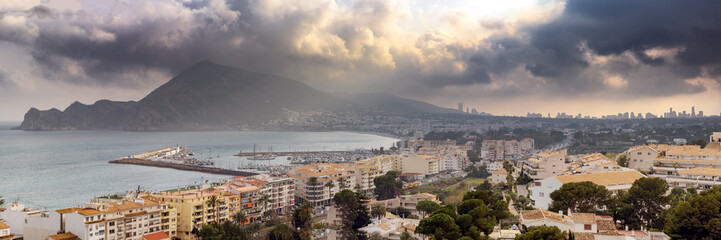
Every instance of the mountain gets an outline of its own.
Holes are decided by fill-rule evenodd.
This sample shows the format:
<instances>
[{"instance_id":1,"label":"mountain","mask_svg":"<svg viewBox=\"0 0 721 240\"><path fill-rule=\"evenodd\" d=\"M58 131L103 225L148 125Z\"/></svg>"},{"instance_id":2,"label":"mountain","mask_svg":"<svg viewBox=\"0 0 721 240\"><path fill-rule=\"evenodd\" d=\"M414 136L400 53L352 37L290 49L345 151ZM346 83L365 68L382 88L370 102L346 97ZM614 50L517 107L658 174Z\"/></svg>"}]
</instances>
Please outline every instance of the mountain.
<instances>
[{"instance_id":1,"label":"mountain","mask_svg":"<svg viewBox=\"0 0 721 240\"><path fill-rule=\"evenodd\" d=\"M41 111L33 107L25 114L24 121L14 129L25 130L97 130L101 129L142 131L151 130L212 130L249 128L280 119L289 112L372 112L421 113L451 113L455 110L437 107L427 103L398 97L388 94L360 94L339 96L317 90L301 82L277 76L238 69L205 61L193 65L150 93L139 101L120 102L105 100L98 101L91 105L75 102L62 111L55 109Z\"/></svg>"},{"instance_id":2,"label":"mountain","mask_svg":"<svg viewBox=\"0 0 721 240\"><path fill-rule=\"evenodd\" d=\"M411 114L420 113L443 114L459 113L458 110L439 107L426 102L409 99L400 97L386 93L365 93L363 94L337 94L335 95L348 101L368 107L373 111L388 112Z\"/></svg>"}]
</instances>

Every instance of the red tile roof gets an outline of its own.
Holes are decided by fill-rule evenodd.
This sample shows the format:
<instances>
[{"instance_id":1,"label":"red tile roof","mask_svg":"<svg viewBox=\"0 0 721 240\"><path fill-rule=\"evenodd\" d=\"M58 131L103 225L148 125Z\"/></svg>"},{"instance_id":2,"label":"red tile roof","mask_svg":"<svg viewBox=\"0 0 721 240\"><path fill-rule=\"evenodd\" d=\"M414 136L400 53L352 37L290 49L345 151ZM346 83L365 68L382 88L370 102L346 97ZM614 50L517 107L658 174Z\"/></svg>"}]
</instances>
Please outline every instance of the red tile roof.
<instances>
[{"instance_id":1,"label":"red tile roof","mask_svg":"<svg viewBox=\"0 0 721 240\"><path fill-rule=\"evenodd\" d=\"M148 240L162 240L171 238L164 232L155 232L157 233L148 234L143 236L143 239Z\"/></svg>"}]
</instances>

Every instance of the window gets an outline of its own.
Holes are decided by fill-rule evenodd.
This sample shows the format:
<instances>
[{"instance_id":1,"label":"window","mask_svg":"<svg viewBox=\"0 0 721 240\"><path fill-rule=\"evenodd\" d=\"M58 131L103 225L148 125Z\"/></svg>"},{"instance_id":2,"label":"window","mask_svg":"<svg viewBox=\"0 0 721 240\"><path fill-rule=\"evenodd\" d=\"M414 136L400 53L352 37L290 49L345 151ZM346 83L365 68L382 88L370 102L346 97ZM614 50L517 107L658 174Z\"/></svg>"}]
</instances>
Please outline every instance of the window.
<instances>
[{"instance_id":1,"label":"window","mask_svg":"<svg viewBox=\"0 0 721 240\"><path fill-rule=\"evenodd\" d=\"M584 226L584 230L592 230L592 225L590 224L585 224Z\"/></svg>"},{"instance_id":2,"label":"window","mask_svg":"<svg viewBox=\"0 0 721 240\"><path fill-rule=\"evenodd\" d=\"M542 192L540 192L539 195L540 197L544 197L544 193Z\"/></svg>"}]
</instances>

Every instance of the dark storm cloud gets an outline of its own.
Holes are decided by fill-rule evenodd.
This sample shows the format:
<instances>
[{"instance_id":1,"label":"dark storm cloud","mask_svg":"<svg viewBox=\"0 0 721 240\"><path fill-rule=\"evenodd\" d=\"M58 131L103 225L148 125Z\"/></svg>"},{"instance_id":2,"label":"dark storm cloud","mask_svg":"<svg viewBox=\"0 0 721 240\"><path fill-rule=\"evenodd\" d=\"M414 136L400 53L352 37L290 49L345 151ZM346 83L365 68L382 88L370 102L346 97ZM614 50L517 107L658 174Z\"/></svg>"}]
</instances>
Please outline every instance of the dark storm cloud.
<instances>
[{"instance_id":1,"label":"dark storm cloud","mask_svg":"<svg viewBox=\"0 0 721 240\"><path fill-rule=\"evenodd\" d=\"M588 66L583 50L579 47L582 43L593 53L603 56L619 55L628 52L634 55L641 63L651 66L669 66L679 79L699 76L702 67L721 63L721 25L721 1L688 1L654 0L631 1L617 0L569 0L561 16L549 23L530 29L531 45L546 56L527 67L534 75L552 78L566 76L570 72L583 70ZM676 63L668 63L664 59L647 56L646 51L655 48L683 48L675 57Z\"/></svg>"},{"instance_id":2,"label":"dark storm cloud","mask_svg":"<svg viewBox=\"0 0 721 240\"><path fill-rule=\"evenodd\" d=\"M610 89L606 78L616 75L624 80L613 84L627 84L613 92L630 96L691 93L705 90L703 86L691 85L681 80L704 75L721 76L721 2L653 0L633 1L609 0L569 0L562 14L548 23L522 27L513 35L497 33L470 47L435 34L419 34L416 39L393 39L395 11L392 1L362 1L345 9L333 5L333 1L310 3L301 1L272 6L270 1L211 0L207 1L143 1L120 4L118 10L100 14L90 9L55 11L42 5L26 10L24 21L0 22L0 39L27 46L43 77L81 84L91 83L110 84L128 87L140 87L159 70L174 74L196 62L206 60L306 80L322 80L341 71L348 79L359 80L349 85L375 81L383 84L366 84L431 92L449 86L485 85L513 81L517 89L500 89L496 91L522 95L525 91L570 92L579 94ZM485 20L478 23L482 28L502 32L511 26L503 21ZM646 53L651 49L679 49L669 57L650 56ZM602 64L594 63L590 56L613 57ZM522 71L543 81L525 79L517 71Z\"/></svg>"},{"instance_id":3,"label":"dark storm cloud","mask_svg":"<svg viewBox=\"0 0 721 240\"><path fill-rule=\"evenodd\" d=\"M629 96L640 96L665 94L670 95L700 92L706 90L704 86L687 84L684 79L699 77L719 77L721 62L721 13L721 1L691 1L651 0L634 1L620 0L568 0L562 14L548 23L520 28L523 34L512 36L494 35L486 39L483 44L490 44L491 48L473 49L473 53L463 54L466 63L469 67L466 81L458 80L449 81L439 78L434 86L462 85L472 83L487 83L493 81L503 81L503 75L520 67L530 72L533 76L545 79L549 86L548 91L575 94L610 89L612 84L622 84L623 88L613 89L614 94L623 94ZM653 50L678 49L676 54L669 57L649 56L646 52ZM484 73L491 76L491 80L474 81L471 73ZM605 63L595 64L588 56L611 57ZM608 83L609 75L623 78L625 82Z\"/></svg>"}]
</instances>

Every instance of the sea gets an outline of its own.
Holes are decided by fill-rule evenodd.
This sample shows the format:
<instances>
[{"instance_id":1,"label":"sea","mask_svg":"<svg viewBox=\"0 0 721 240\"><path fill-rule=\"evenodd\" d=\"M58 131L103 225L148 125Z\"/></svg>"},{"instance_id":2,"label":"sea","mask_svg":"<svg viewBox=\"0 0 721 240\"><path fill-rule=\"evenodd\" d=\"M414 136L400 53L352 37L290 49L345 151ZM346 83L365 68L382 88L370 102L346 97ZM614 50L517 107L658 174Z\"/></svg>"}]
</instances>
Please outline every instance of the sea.
<instances>
[{"instance_id":1,"label":"sea","mask_svg":"<svg viewBox=\"0 0 721 240\"><path fill-rule=\"evenodd\" d=\"M98 131L22 131L10 130L11 124L0 124L0 194L7 204L15 201L40 210L50 210L83 205L95 197L138 190L155 191L171 189L229 178L228 176L153 167L117 164L108 164L109 160L177 145L186 147L195 152L198 159L206 159L211 156L217 167L234 168L253 161L234 156L240 151L247 152L282 151L320 151L366 149L391 147L398 139L378 135L348 132L256 132L222 131L158 132ZM290 164L288 160L281 157L267 164Z\"/></svg>"}]
</instances>

